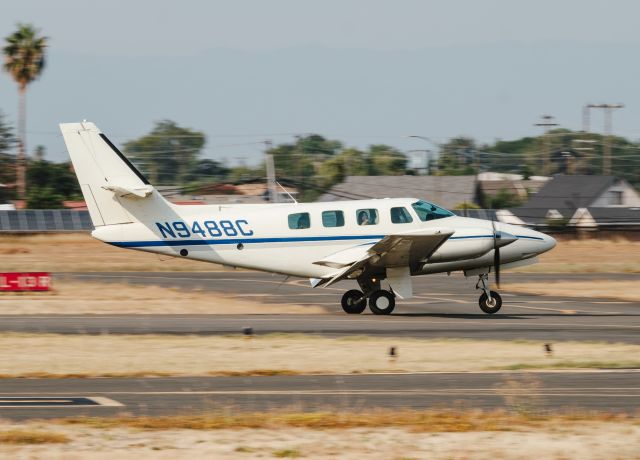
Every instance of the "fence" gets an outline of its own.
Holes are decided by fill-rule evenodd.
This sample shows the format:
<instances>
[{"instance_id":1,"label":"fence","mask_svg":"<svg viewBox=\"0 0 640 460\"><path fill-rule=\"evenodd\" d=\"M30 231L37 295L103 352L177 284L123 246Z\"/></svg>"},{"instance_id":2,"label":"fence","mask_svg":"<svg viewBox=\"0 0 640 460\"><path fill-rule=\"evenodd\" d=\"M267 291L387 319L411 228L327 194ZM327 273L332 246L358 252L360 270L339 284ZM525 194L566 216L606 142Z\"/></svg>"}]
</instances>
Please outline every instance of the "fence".
<instances>
[{"instance_id":1,"label":"fence","mask_svg":"<svg viewBox=\"0 0 640 460\"><path fill-rule=\"evenodd\" d=\"M94 229L88 211L81 211L62 209L57 209L53 210L31 210L9 211L0 211L0 232L10 233L60 232L88 232Z\"/></svg>"}]
</instances>

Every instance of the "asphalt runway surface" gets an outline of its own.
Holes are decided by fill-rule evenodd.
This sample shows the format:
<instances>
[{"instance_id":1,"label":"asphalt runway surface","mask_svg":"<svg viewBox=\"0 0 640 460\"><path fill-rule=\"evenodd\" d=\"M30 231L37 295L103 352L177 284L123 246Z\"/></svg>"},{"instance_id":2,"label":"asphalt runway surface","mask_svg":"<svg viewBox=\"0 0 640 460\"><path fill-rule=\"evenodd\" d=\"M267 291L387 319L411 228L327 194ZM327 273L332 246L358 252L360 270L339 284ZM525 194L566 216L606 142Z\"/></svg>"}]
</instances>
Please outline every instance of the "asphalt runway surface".
<instances>
[{"instance_id":1,"label":"asphalt runway surface","mask_svg":"<svg viewBox=\"0 0 640 460\"><path fill-rule=\"evenodd\" d=\"M244 327L251 327L256 334L282 332L336 335L369 335L495 339L581 340L640 343L640 303L615 300L523 295L502 292L504 302L502 310L496 315L486 315L478 309L474 278L438 275L414 278L414 299L399 302L393 316L345 315L338 306L342 292L355 286L348 283L326 289L310 289L307 281L260 273L240 271L198 273L92 273L56 274L54 278L164 286L186 291L197 289L274 304L291 304L322 307L326 314L305 314L203 315L0 315L0 331L82 334L126 333L131 334L158 333L181 334L241 334ZM73 416L158 415L194 414L210 411L260 411L272 409L290 410L403 408L422 409L454 408L487 410L520 407L556 411L578 410L637 413L640 408L640 372L632 370L606 370L600 371L509 373L504 372L245 377L109 378L83 379L0 379L0 417L13 419L52 418ZM550 275L536 274L504 274L504 281L544 283L561 279L597 282L602 279L611 279L611 275L593 274ZM640 275L615 274L615 279L640 280Z\"/></svg>"},{"instance_id":2,"label":"asphalt runway surface","mask_svg":"<svg viewBox=\"0 0 640 460\"><path fill-rule=\"evenodd\" d=\"M393 315L385 316L344 314L339 305L341 294L356 284L347 282L327 288L310 288L307 280L289 279L275 275L243 271L197 273L78 273L58 274L53 278L152 285L188 290L197 289L225 294L238 299L251 299L266 303L320 306L326 310L326 314L276 314L234 315L233 311L220 315L0 315L0 331L101 334L106 333L135 334L146 333L195 334L238 334L246 327L251 327L256 334L273 333L312 333L334 335L371 335L492 339L580 340L640 343L640 303L610 299L591 299L513 294L503 291L503 308L496 315L487 315L480 311L477 302L479 291L474 290L476 278L466 278L460 275L434 275L414 278L415 297L406 301L399 300ZM563 279L596 282L605 279L640 280L639 274L571 274L561 275L504 273L503 282L534 282L542 284Z\"/></svg>"},{"instance_id":3,"label":"asphalt runway surface","mask_svg":"<svg viewBox=\"0 0 640 460\"><path fill-rule=\"evenodd\" d=\"M203 413L278 410L301 411L322 410L425 409L527 409L553 412L590 411L635 414L640 408L640 372L630 371L590 372L489 373L437 373L415 374L334 375L251 377L218 377L58 379L3 379L0 384L0 417L9 419L50 418L77 416L115 416L124 414L137 416L196 415Z\"/></svg>"}]
</instances>

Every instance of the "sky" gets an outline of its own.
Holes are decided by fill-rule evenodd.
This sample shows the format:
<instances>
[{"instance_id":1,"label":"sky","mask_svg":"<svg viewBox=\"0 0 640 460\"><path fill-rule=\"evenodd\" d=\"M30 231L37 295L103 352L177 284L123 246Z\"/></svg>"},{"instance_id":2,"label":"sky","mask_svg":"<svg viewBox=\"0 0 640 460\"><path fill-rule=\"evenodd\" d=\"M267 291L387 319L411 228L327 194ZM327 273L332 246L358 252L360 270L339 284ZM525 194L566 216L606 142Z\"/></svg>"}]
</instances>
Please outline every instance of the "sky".
<instances>
[{"instance_id":1,"label":"sky","mask_svg":"<svg viewBox=\"0 0 640 460\"><path fill-rule=\"evenodd\" d=\"M49 160L60 161L68 159L56 124L85 119L95 122L117 144L150 132L155 121L166 119L207 134L206 157L234 163L256 164L260 159L264 139L289 143L295 134L318 133L356 147L385 143L406 150L430 149L452 136L467 135L483 142L540 134L540 128L534 126L542 114L552 114L563 128L581 129L581 107L587 103L625 103L614 115L614 133L639 140L640 83L640 36L637 32L640 3L634 1L550 0L393 0L249 0L219 1L111 0L107 2L6 0L0 10L0 36L12 34L18 22L31 23L49 37L48 62L42 77L28 88L28 149L44 144ZM0 75L0 110L15 124L17 108L17 86L4 71ZM602 113L592 113L592 130L602 131ZM431 141L406 137L412 135L428 137Z\"/></svg>"}]
</instances>

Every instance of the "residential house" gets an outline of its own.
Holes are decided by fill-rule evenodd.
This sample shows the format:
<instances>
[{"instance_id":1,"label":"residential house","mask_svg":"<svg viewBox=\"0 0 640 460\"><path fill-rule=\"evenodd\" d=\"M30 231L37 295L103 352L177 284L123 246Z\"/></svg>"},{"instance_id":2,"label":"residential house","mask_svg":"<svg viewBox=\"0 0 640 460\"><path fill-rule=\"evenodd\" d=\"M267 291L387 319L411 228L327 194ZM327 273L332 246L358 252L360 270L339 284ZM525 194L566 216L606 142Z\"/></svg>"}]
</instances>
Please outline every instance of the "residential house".
<instances>
[{"instance_id":1,"label":"residential house","mask_svg":"<svg viewBox=\"0 0 640 460\"><path fill-rule=\"evenodd\" d=\"M611 209L640 207L640 194L625 180L610 176L582 175L556 175L523 205L519 207L511 209L500 214L501 220L511 223L518 223L536 226L559 225L568 224L578 209L585 208L590 210L595 208L610 209L610 211L594 211L598 216L613 215ZM618 214L626 212L619 209Z\"/></svg>"}]
</instances>

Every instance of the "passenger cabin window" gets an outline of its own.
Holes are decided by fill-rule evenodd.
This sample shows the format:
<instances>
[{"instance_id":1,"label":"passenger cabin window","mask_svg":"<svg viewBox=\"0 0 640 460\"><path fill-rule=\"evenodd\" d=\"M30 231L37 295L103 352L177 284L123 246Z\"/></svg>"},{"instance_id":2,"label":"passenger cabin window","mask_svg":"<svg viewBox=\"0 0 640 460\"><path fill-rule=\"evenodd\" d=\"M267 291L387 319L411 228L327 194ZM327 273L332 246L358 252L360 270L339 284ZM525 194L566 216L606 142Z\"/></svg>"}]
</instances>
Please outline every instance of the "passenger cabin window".
<instances>
[{"instance_id":1,"label":"passenger cabin window","mask_svg":"<svg viewBox=\"0 0 640 460\"><path fill-rule=\"evenodd\" d=\"M412 206L421 221L427 221L449 217L454 216L452 212L425 201L420 200L412 204Z\"/></svg>"},{"instance_id":2,"label":"passenger cabin window","mask_svg":"<svg viewBox=\"0 0 640 460\"><path fill-rule=\"evenodd\" d=\"M288 215L288 225L290 229L305 229L310 228L310 217L309 213L296 213Z\"/></svg>"},{"instance_id":3,"label":"passenger cabin window","mask_svg":"<svg viewBox=\"0 0 640 460\"><path fill-rule=\"evenodd\" d=\"M390 211L391 219L392 223L399 224L408 223L412 223L413 219L405 207L393 207Z\"/></svg>"},{"instance_id":4,"label":"passenger cabin window","mask_svg":"<svg viewBox=\"0 0 640 460\"><path fill-rule=\"evenodd\" d=\"M324 227L340 227L344 226L345 221L344 220L344 216L342 211L338 210L334 210L330 211L326 211L322 212L322 222Z\"/></svg>"},{"instance_id":5,"label":"passenger cabin window","mask_svg":"<svg viewBox=\"0 0 640 460\"><path fill-rule=\"evenodd\" d=\"M356 211L357 221L358 225L374 225L378 224L378 211L372 208L370 209L360 209Z\"/></svg>"}]
</instances>

